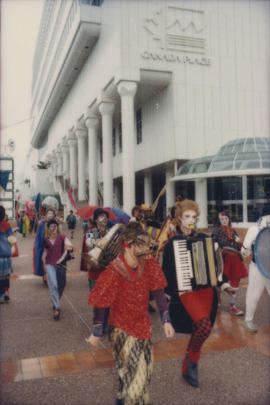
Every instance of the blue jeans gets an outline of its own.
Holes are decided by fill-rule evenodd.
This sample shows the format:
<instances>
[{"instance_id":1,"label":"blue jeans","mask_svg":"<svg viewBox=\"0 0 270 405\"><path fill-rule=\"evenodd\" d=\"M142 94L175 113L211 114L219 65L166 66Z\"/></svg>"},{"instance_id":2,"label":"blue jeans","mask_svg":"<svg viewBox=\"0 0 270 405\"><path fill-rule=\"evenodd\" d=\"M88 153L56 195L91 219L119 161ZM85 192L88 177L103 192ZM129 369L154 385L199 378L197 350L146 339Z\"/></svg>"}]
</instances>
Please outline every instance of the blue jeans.
<instances>
[{"instance_id":1,"label":"blue jeans","mask_svg":"<svg viewBox=\"0 0 270 405\"><path fill-rule=\"evenodd\" d=\"M52 301L54 306L57 310L60 310L60 299L64 288L61 288L61 291L59 291L59 287L57 277L57 267L54 265L46 264L46 266L47 282L51 298ZM65 281L64 279L64 283L65 285Z\"/></svg>"}]
</instances>

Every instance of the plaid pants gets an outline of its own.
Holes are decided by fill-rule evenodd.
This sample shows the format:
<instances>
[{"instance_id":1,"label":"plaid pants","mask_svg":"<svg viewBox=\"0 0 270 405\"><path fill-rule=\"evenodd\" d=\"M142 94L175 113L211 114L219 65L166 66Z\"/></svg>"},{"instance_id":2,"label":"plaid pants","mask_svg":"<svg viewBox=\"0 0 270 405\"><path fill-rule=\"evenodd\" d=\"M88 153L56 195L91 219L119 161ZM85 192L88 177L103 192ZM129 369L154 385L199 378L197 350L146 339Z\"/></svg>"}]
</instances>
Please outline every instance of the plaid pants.
<instances>
[{"instance_id":1,"label":"plaid pants","mask_svg":"<svg viewBox=\"0 0 270 405\"><path fill-rule=\"evenodd\" d=\"M151 340L149 339L140 340L127 334L119 328L111 327L109 329L109 339L112 346L114 359L118 373L119 379L117 398L122 399L125 405L150 405L148 389L150 383L153 367L153 346Z\"/></svg>"}]
</instances>

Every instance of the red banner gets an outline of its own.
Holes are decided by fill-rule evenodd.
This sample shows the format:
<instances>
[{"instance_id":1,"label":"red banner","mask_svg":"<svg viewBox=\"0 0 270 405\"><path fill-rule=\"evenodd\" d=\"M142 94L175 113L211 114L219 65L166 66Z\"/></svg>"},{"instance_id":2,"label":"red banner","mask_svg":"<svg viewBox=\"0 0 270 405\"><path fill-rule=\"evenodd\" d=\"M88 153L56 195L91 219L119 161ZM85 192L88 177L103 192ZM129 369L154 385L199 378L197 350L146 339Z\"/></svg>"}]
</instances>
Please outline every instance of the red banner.
<instances>
[{"instance_id":1,"label":"red banner","mask_svg":"<svg viewBox=\"0 0 270 405\"><path fill-rule=\"evenodd\" d=\"M73 197L73 189L71 186L68 192L68 197L72 205L75 209L77 212L78 208L78 207Z\"/></svg>"}]
</instances>

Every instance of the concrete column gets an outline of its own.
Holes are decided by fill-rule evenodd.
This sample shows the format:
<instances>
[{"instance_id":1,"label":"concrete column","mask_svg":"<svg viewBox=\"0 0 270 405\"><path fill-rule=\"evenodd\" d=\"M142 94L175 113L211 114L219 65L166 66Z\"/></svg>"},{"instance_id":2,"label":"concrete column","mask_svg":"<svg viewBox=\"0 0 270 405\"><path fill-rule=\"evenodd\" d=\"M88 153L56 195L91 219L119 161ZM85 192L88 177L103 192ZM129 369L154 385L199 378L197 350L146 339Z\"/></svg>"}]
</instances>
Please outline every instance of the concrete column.
<instances>
[{"instance_id":1,"label":"concrete column","mask_svg":"<svg viewBox=\"0 0 270 405\"><path fill-rule=\"evenodd\" d=\"M58 145L56 150L57 166L57 176L62 176L63 174L63 156L60 143Z\"/></svg>"},{"instance_id":2,"label":"concrete column","mask_svg":"<svg viewBox=\"0 0 270 405\"><path fill-rule=\"evenodd\" d=\"M166 177L166 213L168 213L169 206L170 207L172 207L175 203L175 198L176 200L175 193L175 183L170 181L170 180L174 175L174 167L172 166L167 166L165 175Z\"/></svg>"},{"instance_id":3,"label":"concrete column","mask_svg":"<svg viewBox=\"0 0 270 405\"><path fill-rule=\"evenodd\" d=\"M57 162L56 151L53 151L51 157L52 155L51 163L52 161L52 177L53 185L55 192L58 192L58 185L56 177L57 175Z\"/></svg>"},{"instance_id":4,"label":"concrete column","mask_svg":"<svg viewBox=\"0 0 270 405\"><path fill-rule=\"evenodd\" d=\"M195 182L195 201L199 204L200 210L200 215L198 225L197 223L198 228L207 228L208 226L207 213L207 179L197 179Z\"/></svg>"},{"instance_id":5,"label":"concrete column","mask_svg":"<svg viewBox=\"0 0 270 405\"><path fill-rule=\"evenodd\" d=\"M85 123L88 129L88 167L89 189L89 205L98 205L98 190L97 167L97 139L98 133L99 120L97 116L90 113L87 116Z\"/></svg>"},{"instance_id":6,"label":"concrete column","mask_svg":"<svg viewBox=\"0 0 270 405\"><path fill-rule=\"evenodd\" d=\"M61 147L62 152L63 156L63 174L64 180L70 179L69 178L69 150L68 143L66 137L63 140Z\"/></svg>"},{"instance_id":7,"label":"concrete column","mask_svg":"<svg viewBox=\"0 0 270 405\"><path fill-rule=\"evenodd\" d=\"M78 143L78 200L81 201L85 201L86 197L86 147L87 129L85 126L83 121L77 121L75 132L76 137L77 135Z\"/></svg>"},{"instance_id":8,"label":"concrete column","mask_svg":"<svg viewBox=\"0 0 270 405\"><path fill-rule=\"evenodd\" d=\"M144 203L150 205L151 207L153 202L152 191L152 176L150 171L146 171L144 174Z\"/></svg>"},{"instance_id":9,"label":"concrete column","mask_svg":"<svg viewBox=\"0 0 270 405\"><path fill-rule=\"evenodd\" d=\"M69 149L70 163L70 184L74 190L75 189L76 189L78 185L78 180L77 182L78 177L77 170L77 141L72 130L69 131L68 140Z\"/></svg>"},{"instance_id":10,"label":"concrete column","mask_svg":"<svg viewBox=\"0 0 270 405\"><path fill-rule=\"evenodd\" d=\"M135 174L134 163L135 141L135 128L134 105L134 99L137 89L137 83L130 81L122 81L116 86L121 98L121 110L122 132L122 144L123 148L122 155L123 189L123 208L125 212L130 213L135 203Z\"/></svg>"},{"instance_id":11,"label":"concrete column","mask_svg":"<svg viewBox=\"0 0 270 405\"><path fill-rule=\"evenodd\" d=\"M243 210L243 215L242 222L248 223L248 212L247 195L247 175L243 175L242 178L242 192Z\"/></svg>"},{"instance_id":12,"label":"concrete column","mask_svg":"<svg viewBox=\"0 0 270 405\"><path fill-rule=\"evenodd\" d=\"M113 165L112 137L112 133L113 125L112 118L115 107L113 102L104 101L99 104L99 110L102 116L102 128L103 150L103 202L104 206L113 206Z\"/></svg>"},{"instance_id":13,"label":"concrete column","mask_svg":"<svg viewBox=\"0 0 270 405\"><path fill-rule=\"evenodd\" d=\"M52 159L52 155L50 154L49 153L46 157L46 161L47 161L49 165L48 169L49 177L48 175L49 181L52 185L53 181L53 172Z\"/></svg>"}]
</instances>

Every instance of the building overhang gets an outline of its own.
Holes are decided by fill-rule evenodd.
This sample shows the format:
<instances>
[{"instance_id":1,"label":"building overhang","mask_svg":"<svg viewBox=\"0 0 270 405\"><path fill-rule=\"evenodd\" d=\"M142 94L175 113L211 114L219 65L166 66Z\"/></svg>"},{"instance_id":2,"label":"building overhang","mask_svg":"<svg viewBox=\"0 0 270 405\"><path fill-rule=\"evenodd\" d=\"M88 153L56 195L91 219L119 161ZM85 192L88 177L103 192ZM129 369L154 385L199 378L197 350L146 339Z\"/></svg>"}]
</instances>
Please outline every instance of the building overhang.
<instances>
[{"instance_id":1,"label":"building overhang","mask_svg":"<svg viewBox=\"0 0 270 405\"><path fill-rule=\"evenodd\" d=\"M174 182L181 181L193 181L219 177L238 177L246 175L249 176L254 175L270 175L270 171L267 167L267 169L263 169L258 169L241 170L223 171L210 172L198 173L186 174L181 175L177 175L170 179L170 181Z\"/></svg>"},{"instance_id":2,"label":"building overhang","mask_svg":"<svg viewBox=\"0 0 270 405\"><path fill-rule=\"evenodd\" d=\"M54 58L55 62L54 70L50 69L47 78L42 81L42 87L37 116L33 119L32 130L32 138L31 143L34 148L40 148L46 138L50 126L77 77L96 42L100 33L101 23L100 8L92 6L80 4L75 17L71 24L69 20L68 32L64 42L62 34L58 40L58 44L55 50ZM65 26L62 33L64 34ZM45 96L42 97L43 92Z\"/></svg>"}]
</instances>

